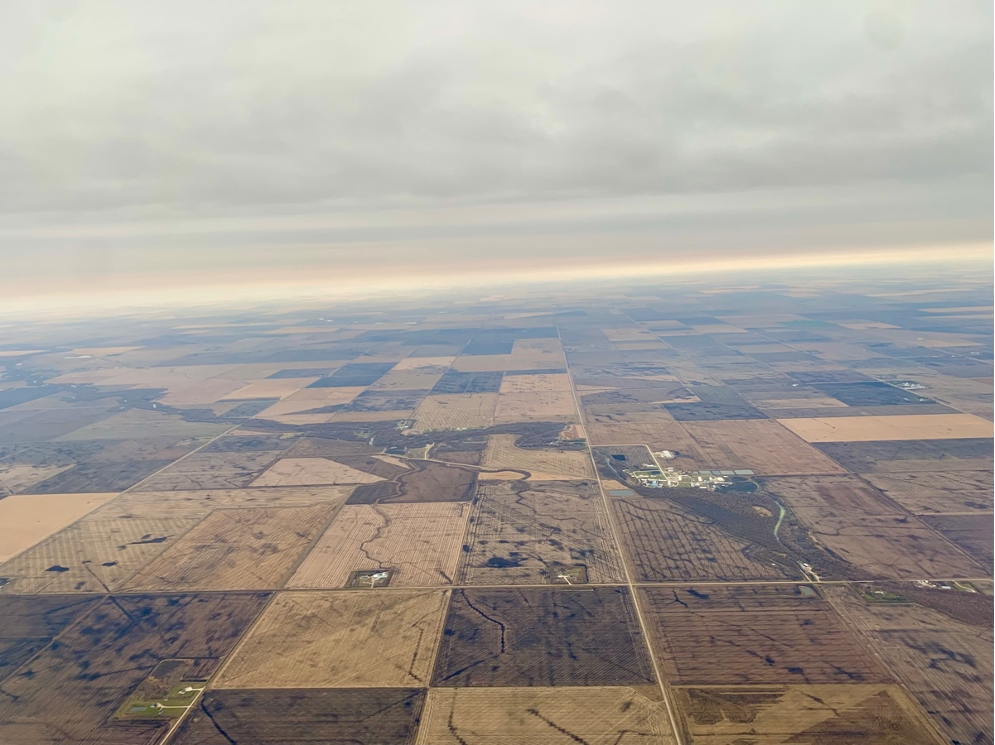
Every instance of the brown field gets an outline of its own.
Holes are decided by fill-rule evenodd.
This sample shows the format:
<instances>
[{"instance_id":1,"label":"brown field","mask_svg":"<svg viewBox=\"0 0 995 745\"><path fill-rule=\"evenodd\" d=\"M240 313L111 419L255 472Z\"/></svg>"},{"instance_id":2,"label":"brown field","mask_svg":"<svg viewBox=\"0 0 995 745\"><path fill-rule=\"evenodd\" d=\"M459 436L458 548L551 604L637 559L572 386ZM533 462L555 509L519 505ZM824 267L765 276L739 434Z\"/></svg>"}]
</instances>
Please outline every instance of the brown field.
<instances>
[{"instance_id":1,"label":"brown field","mask_svg":"<svg viewBox=\"0 0 995 745\"><path fill-rule=\"evenodd\" d=\"M595 479L595 474L587 451L535 450L514 447L516 435L492 435L487 438L487 445L481 462L482 468L493 469L516 469L529 471L533 480L542 480Z\"/></svg>"},{"instance_id":2,"label":"brown field","mask_svg":"<svg viewBox=\"0 0 995 745\"><path fill-rule=\"evenodd\" d=\"M590 745L668 745L673 742L666 708L656 687L593 687L446 688L430 688L419 731L418 745L510 745L581 742Z\"/></svg>"},{"instance_id":3,"label":"brown field","mask_svg":"<svg viewBox=\"0 0 995 745\"><path fill-rule=\"evenodd\" d=\"M807 521L811 536L820 544L852 564L876 576L898 579L917 579L982 576L988 572L974 560L943 537L914 518L906 515L824 517Z\"/></svg>"},{"instance_id":4,"label":"brown field","mask_svg":"<svg viewBox=\"0 0 995 745\"><path fill-rule=\"evenodd\" d=\"M903 516L903 512L882 496L880 492L851 475L831 475L825 476L780 477L763 479L763 490L776 497L804 521L816 523L824 517L850 517L858 519L864 516L876 516L880 515Z\"/></svg>"},{"instance_id":5,"label":"brown field","mask_svg":"<svg viewBox=\"0 0 995 745\"><path fill-rule=\"evenodd\" d=\"M995 537L992 530L992 514L982 515L973 513L969 514L953 514L924 516L922 520L988 568L985 575L990 576L993 563L993 553L995 553Z\"/></svg>"},{"instance_id":6,"label":"brown field","mask_svg":"<svg viewBox=\"0 0 995 745\"><path fill-rule=\"evenodd\" d=\"M80 592L106 592L169 547L170 543L199 521L196 517L163 516L160 508L158 517L106 519L97 515L87 516L0 565L0 576L11 579L0 591L26 594Z\"/></svg>"},{"instance_id":7,"label":"brown field","mask_svg":"<svg viewBox=\"0 0 995 745\"><path fill-rule=\"evenodd\" d=\"M0 742L21 745L47 745L51 743L98 743L110 745L141 745L159 742L169 723L168 719L119 721L111 717L161 660L174 659L196 660L197 675L210 676L258 614L268 595L226 593L205 595L126 596L105 599L86 616L4 682L4 696L0 698Z\"/></svg>"},{"instance_id":8,"label":"brown field","mask_svg":"<svg viewBox=\"0 0 995 745\"><path fill-rule=\"evenodd\" d=\"M646 416L639 418L629 414L624 417L594 416L585 413L585 424L592 445L612 445L643 444L655 452L666 449L681 455L681 467L691 469L698 467L703 468L710 466L703 458L695 442L678 422L672 420L662 409L658 415Z\"/></svg>"},{"instance_id":9,"label":"brown field","mask_svg":"<svg viewBox=\"0 0 995 745\"><path fill-rule=\"evenodd\" d=\"M467 503L434 502L414 504L347 505L338 514L287 584L291 588L341 588L346 586L352 572L360 570L395 569L389 586L428 587L451 584L454 577L470 509Z\"/></svg>"},{"instance_id":10,"label":"brown field","mask_svg":"<svg viewBox=\"0 0 995 745\"><path fill-rule=\"evenodd\" d=\"M226 396L226 400L259 399L284 399L308 386L318 378L318 376L302 378L279 378L253 381Z\"/></svg>"},{"instance_id":11,"label":"brown field","mask_svg":"<svg viewBox=\"0 0 995 745\"><path fill-rule=\"evenodd\" d=\"M130 409L85 426L78 428L67 434L58 437L56 441L111 440L121 440L155 438L185 438L214 437L228 429L231 425L205 422L187 422L181 416L159 412L154 410Z\"/></svg>"},{"instance_id":12,"label":"brown field","mask_svg":"<svg viewBox=\"0 0 995 745\"><path fill-rule=\"evenodd\" d=\"M695 441L703 459L714 468L749 469L768 475L798 475L818 473L842 473L843 468L775 422L768 420L740 420L736 421L705 421L681 423Z\"/></svg>"},{"instance_id":13,"label":"brown field","mask_svg":"<svg viewBox=\"0 0 995 745\"><path fill-rule=\"evenodd\" d=\"M506 394L536 393L542 392L561 391L569 392L571 388L570 379L568 374L556 373L548 374L512 375L503 376L499 393Z\"/></svg>"},{"instance_id":14,"label":"brown field","mask_svg":"<svg viewBox=\"0 0 995 745\"><path fill-rule=\"evenodd\" d=\"M427 686L432 664L441 631L448 594L439 590L391 590L387 589L340 592L282 592L270 604L215 683L218 688L382 687Z\"/></svg>"},{"instance_id":15,"label":"brown field","mask_svg":"<svg viewBox=\"0 0 995 745\"><path fill-rule=\"evenodd\" d=\"M523 421L577 421L577 416L573 396L569 391L547 391L543 392L511 394L500 394L494 416L494 423L511 423Z\"/></svg>"},{"instance_id":16,"label":"brown field","mask_svg":"<svg viewBox=\"0 0 995 745\"><path fill-rule=\"evenodd\" d=\"M831 605L807 586L811 596L802 595L795 584L758 585L743 586L699 585L640 589L643 609L663 675L673 685L744 685L891 682L888 675L839 619Z\"/></svg>"},{"instance_id":17,"label":"brown field","mask_svg":"<svg viewBox=\"0 0 995 745\"><path fill-rule=\"evenodd\" d=\"M623 549L627 556L636 579L645 582L684 580L720 580L775 579L792 578L783 568L750 556L751 544L724 531L708 518L684 508L669 500L631 499L611 499Z\"/></svg>"},{"instance_id":18,"label":"brown field","mask_svg":"<svg viewBox=\"0 0 995 745\"><path fill-rule=\"evenodd\" d=\"M991 512L995 506L993 499L993 476L991 471L920 471L899 473L862 474L862 477L913 513L923 515L942 513Z\"/></svg>"},{"instance_id":19,"label":"brown field","mask_svg":"<svg viewBox=\"0 0 995 745\"><path fill-rule=\"evenodd\" d=\"M48 595L44 596L5 596L3 602L3 613L0 617L0 682L16 672L21 665L46 646L52 639L94 607L98 596L72 595Z\"/></svg>"},{"instance_id":20,"label":"brown field","mask_svg":"<svg viewBox=\"0 0 995 745\"><path fill-rule=\"evenodd\" d=\"M827 588L826 593L833 605L852 627L869 640L890 669L931 716L935 724L951 742L970 743L987 743L993 740L992 710L994 665L992 651L993 640L989 612L982 627L959 622L944 614L918 605L866 602L851 587Z\"/></svg>"},{"instance_id":21,"label":"brown field","mask_svg":"<svg viewBox=\"0 0 995 745\"><path fill-rule=\"evenodd\" d=\"M453 466L434 461L396 460L403 470L390 474L387 469L395 464L386 460L392 457L380 455L372 458L383 462L383 470L364 468L392 480L357 487L348 500L348 504L387 504L429 502L458 502L469 501L472 497L476 475L475 469ZM354 460L350 465L359 463Z\"/></svg>"},{"instance_id":22,"label":"brown field","mask_svg":"<svg viewBox=\"0 0 995 745\"><path fill-rule=\"evenodd\" d=\"M9 496L0 500L0 524L4 527L0 533L0 562L5 561L72 523L84 515L114 498L117 494L86 493L82 494L52 494Z\"/></svg>"},{"instance_id":23,"label":"brown field","mask_svg":"<svg viewBox=\"0 0 995 745\"><path fill-rule=\"evenodd\" d=\"M242 488L247 486L262 472L282 455L282 451L214 452L201 451L188 456L156 473L140 484L139 490L147 491L194 490L216 488Z\"/></svg>"},{"instance_id":24,"label":"brown field","mask_svg":"<svg viewBox=\"0 0 995 745\"><path fill-rule=\"evenodd\" d=\"M934 414L928 415L842 417L838 418L788 419L777 420L783 425L808 442L844 442L976 438L992 437L993 427L991 422L971 414Z\"/></svg>"},{"instance_id":25,"label":"brown field","mask_svg":"<svg viewBox=\"0 0 995 745\"><path fill-rule=\"evenodd\" d=\"M444 394L427 396L418 406L413 415L416 431L428 431L437 429L484 428L491 426L499 394L492 393L480 394Z\"/></svg>"},{"instance_id":26,"label":"brown field","mask_svg":"<svg viewBox=\"0 0 995 745\"><path fill-rule=\"evenodd\" d=\"M341 484L366 484L381 481L381 477L326 458L281 458L251 483L252 487L267 486L302 486L326 484L332 485Z\"/></svg>"},{"instance_id":27,"label":"brown field","mask_svg":"<svg viewBox=\"0 0 995 745\"><path fill-rule=\"evenodd\" d=\"M873 743L877 745L939 745L942 741L920 707L900 686L884 684L849 684L845 685L792 685L788 686L672 688L673 701L684 716L687 740L704 745L732 745L761 742L772 745L804 742L816 745L848 745L852 743Z\"/></svg>"},{"instance_id":28,"label":"brown field","mask_svg":"<svg viewBox=\"0 0 995 745\"><path fill-rule=\"evenodd\" d=\"M235 590L273 589L282 586L283 579L327 522L333 511L333 507L325 505L298 508L218 510L214 512L126 582L121 589L154 591Z\"/></svg>"},{"instance_id":29,"label":"brown field","mask_svg":"<svg viewBox=\"0 0 995 745\"><path fill-rule=\"evenodd\" d=\"M614 543L596 483L545 482L535 483L509 481L480 486L465 544L470 548L462 554L458 579L459 584L532 584L555 581L559 569L577 565L584 565L588 582L606 583L623 581L623 573L618 550Z\"/></svg>"}]
</instances>

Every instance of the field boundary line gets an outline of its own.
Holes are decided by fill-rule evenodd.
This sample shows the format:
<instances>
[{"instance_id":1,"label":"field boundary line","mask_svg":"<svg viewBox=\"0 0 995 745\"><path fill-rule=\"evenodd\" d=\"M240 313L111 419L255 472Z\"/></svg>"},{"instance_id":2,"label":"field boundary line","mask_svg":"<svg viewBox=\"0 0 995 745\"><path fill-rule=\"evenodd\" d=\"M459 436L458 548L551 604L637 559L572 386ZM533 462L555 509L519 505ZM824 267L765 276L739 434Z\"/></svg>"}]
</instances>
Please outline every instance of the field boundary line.
<instances>
[{"instance_id":1,"label":"field boundary line","mask_svg":"<svg viewBox=\"0 0 995 745\"><path fill-rule=\"evenodd\" d=\"M675 745L684 745L682 731L678 725L667 684L662 674L650 639L649 630L642 612L637 591L637 587L633 581L625 549L619 539L619 533L611 510L611 506L601 481L591 445L590 435L571 372L565 349L564 359L576 411L579 420L585 429L587 453L592 466L608 524L618 551L626 585L632 598L633 608L643 636L647 652L661 692L667 713ZM557 328L557 337L562 345L562 340Z\"/></svg>"}]
</instances>

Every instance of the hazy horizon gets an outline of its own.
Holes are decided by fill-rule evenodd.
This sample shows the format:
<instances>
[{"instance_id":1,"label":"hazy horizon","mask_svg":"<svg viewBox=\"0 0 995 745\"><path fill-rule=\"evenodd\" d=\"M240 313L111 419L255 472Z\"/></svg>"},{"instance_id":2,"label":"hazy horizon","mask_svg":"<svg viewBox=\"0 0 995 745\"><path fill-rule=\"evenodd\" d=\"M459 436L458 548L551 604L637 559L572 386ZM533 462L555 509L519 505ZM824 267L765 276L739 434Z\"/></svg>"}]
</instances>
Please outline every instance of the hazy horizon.
<instances>
[{"instance_id":1,"label":"hazy horizon","mask_svg":"<svg viewBox=\"0 0 995 745\"><path fill-rule=\"evenodd\" d=\"M315 2L172 4L12 2L0 9L0 118L2 183L0 309L75 308L157 302L178 303L324 292L340 295L522 282L765 270L884 266L891 271L963 261L990 268L992 223L992 13L990 4L964 1L937 6L921 2L839 3L817 6L784 2L671 4L632 2L471 5L443 2L348 5Z\"/></svg>"}]
</instances>

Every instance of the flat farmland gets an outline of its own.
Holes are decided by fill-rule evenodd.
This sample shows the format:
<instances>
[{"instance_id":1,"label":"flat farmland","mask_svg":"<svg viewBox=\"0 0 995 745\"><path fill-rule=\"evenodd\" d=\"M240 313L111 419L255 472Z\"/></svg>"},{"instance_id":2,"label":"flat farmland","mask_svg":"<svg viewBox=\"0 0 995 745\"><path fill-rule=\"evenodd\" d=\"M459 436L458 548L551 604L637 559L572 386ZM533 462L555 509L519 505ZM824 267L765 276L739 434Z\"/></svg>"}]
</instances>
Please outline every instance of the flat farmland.
<instances>
[{"instance_id":1,"label":"flat farmland","mask_svg":"<svg viewBox=\"0 0 995 745\"><path fill-rule=\"evenodd\" d=\"M472 585L505 584L532 584L557 581L557 574L569 567L580 565L584 567L587 581L597 583L622 582L623 574L618 550L614 543L597 486L595 482L521 482L514 481L479 486L458 575L458 583Z\"/></svg>"},{"instance_id":2,"label":"flat farmland","mask_svg":"<svg viewBox=\"0 0 995 745\"><path fill-rule=\"evenodd\" d=\"M954 513L991 512L995 506L993 499L993 475L991 471L949 471L919 471L895 473L863 474L862 477L914 514L923 515L943 513Z\"/></svg>"},{"instance_id":3,"label":"flat farmland","mask_svg":"<svg viewBox=\"0 0 995 745\"><path fill-rule=\"evenodd\" d=\"M265 593L249 594L227 593L206 595L127 596L107 598L4 682L5 696L0 699L0 741L20 745L47 745L54 742L86 742L119 745L157 742L169 725L168 719L119 721L110 718L130 693L163 659L194 659L201 674L209 677L256 617L268 597Z\"/></svg>"},{"instance_id":4,"label":"flat farmland","mask_svg":"<svg viewBox=\"0 0 995 745\"><path fill-rule=\"evenodd\" d=\"M528 393L500 393L494 415L494 423L511 423L523 421L577 421L577 415L573 395L568 391L541 391Z\"/></svg>"},{"instance_id":5,"label":"flat farmland","mask_svg":"<svg viewBox=\"0 0 995 745\"><path fill-rule=\"evenodd\" d=\"M424 431L466 428L485 428L492 425L498 398L498 393L472 393L470 394L449 394L428 396L419 404L414 413L416 431Z\"/></svg>"},{"instance_id":6,"label":"flat farmland","mask_svg":"<svg viewBox=\"0 0 995 745\"><path fill-rule=\"evenodd\" d=\"M339 387L337 388L305 388L271 405L259 413L259 418L270 418L283 415L305 412L330 406L341 405L349 403L365 390L365 387Z\"/></svg>"},{"instance_id":7,"label":"flat farmland","mask_svg":"<svg viewBox=\"0 0 995 745\"><path fill-rule=\"evenodd\" d=\"M550 353L538 354L501 354L460 356L456 358L452 365L453 370L461 372L505 372L529 370L534 371L553 371L562 372L564 365L564 359L562 353Z\"/></svg>"},{"instance_id":8,"label":"flat farmland","mask_svg":"<svg viewBox=\"0 0 995 745\"><path fill-rule=\"evenodd\" d=\"M346 586L353 571L396 569L390 581L391 586L429 587L453 583L470 508L468 503L435 502L414 504L347 505L338 514L287 584L291 588L341 588Z\"/></svg>"},{"instance_id":9,"label":"flat farmland","mask_svg":"<svg viewBox=\"0 0 995 745\"><path fill-rule=\"evenodd\" d=\"M251 482L252 487L271 486L298 486L356 484L366 484L382 481L382 477L327 458L301 458L291 457L278 460L264 472Z\"/></svg>"},{"instance_id":10,"label":"flat farmland","mask_svg":"<svg viewBox=\"0 0 995 745\"><path fill-rule=\"evenodd\" d=\"M3 526L3 531L0 535L0 563L25 550L114 498L116 494L88 494L52 494L8 496L0 499L0 522Z\"/></svg>"},{"instance_id":11,"label":"flat farmland","mask_svg":"<svg viewBox=\"0 0 995 745\"><path fill-rule=\"evenodd\" d=\"M121 440L159 438L184 438L215 437L229 428L230 424L209 422L191 422L178 415L148 409L130 409L102 419L94 423L79 427L68 433L56 438L59 442L70 442L94 440Z\"/></svg>"},{"instance_id":12,"label":"flat farmland","mask_svg":"<svg viewBox=\"0 0 995 745\"><path fill-rule=\"evenodd\" d=\"M884 745L904 745L912 743L938 745L942 742L919 705L897 684L857 684L840 685L795 685L785 686L673 688L672 692L674 703L684 716L686 732L691 742L706 745L735 745L739 743L816 743L820 745L847 745L851 743L880 743Z\"/></svg>"},{"instance_id":13,"label":"flat farmland","mask_svg":"<svg viewBox=\"0 0 995 745\"><path fill-rule=\"evenodd\" d=\"M282 451L250 451L246 452L200 452L192 454L155 474L138 488L144 491L192 490L218 488L239 488L248 486L255 478L282 455Z\"/></svg>"},{"instance_id":14,"label":"flat farmland","mask_svg":"<svg viewBox=\"0 0 995 745\"><path fill-rule=\"evenodd\" d=\"M351 485L325 486L263 487L244 489L214 489L190 491L148 492L127 492L95 512L92 517L102 519L153 519L162 515L162 504L168 501L170 517L188 519L197 522L215 510L232 509L304 507L319 504L337 506L344 503L355 487Z\"/></svg>"},{"instance_id":15,"label":"flat farmland","mask_svg":"<svg viewBox=\"0 0 995 745\"><path fill-rule=\"evenodd\" d=\"M0 498L13 494L16 494L39 482L46 480L71 467L70 465L36 465L16 463L0 464Z\"/></svg>"},{"instance_id":16,"label":"flat farmland","mask_svg":"<svg viewBox=\"0 0 995 745\"><path fill-rule=\"evenodd\" d=\"M308 507L273 509L243 509L215 511L127 581L121 589L151 591L255 589L274 589L281 586L284 578L330 518L334 508L328 504Z\"/></svg>"},{"instance_id":17,"label":"flat farmland","mask_svg":"<svg viewBox=\"0 0 995 745\"><path fill-rule=\"evenodd\" d=\"M817 542L843 559L875 576L897 579L912 579L954 577L979 577L991 572L942 536L914 518L904 515L882 515L878 516L825 517L807 521L810 533Z\"/></svg>"},{"instance_id":18,"label":"flat farmland","mask_svg":"<svg viewBox=\"0 0 995 745\"><path fill-rule=\"evenodd\" d=\"M992 514L953 514L926 516L923 519L929 526L943 535L950 541L988 568L988 577L993 563L993 549L995 549L995 542L992 530Z\"/></svg>"},{"instance_id":19,"label":"flat farmland","mask_svg":"<svg viewBox=\"0 0 995 745\"><path fill-rule=\"evenodd\" d=\"M432 680L434 686L635 686L654 683L652 666L628 590L622 587L579 588L454 589Z\"/></svg>"},{"instance_id":20,"label":"flat farmland","mask_svg":"<svg viewBox=\"0 0 995 745\"><path fill-rule=\"evenodd\" d=\"M131 518L103 518L95 514L81 519L0 565L0 575L11 580L0 589L0 593L11 592L27 594L81 592L106 592L168 548L171 543L198 522L199 518L167 517Z\"/></svg>"},{"instance_id":21,"label":"flat farmland","mask_svg":"<svg viewBox=\"0 0 995 745\"><path fill-rule=\"evenodd\" d=\"M826 594L838 611L854 629L871 642L874 648L898 679L930 715L935 724L950 742L971 743L987 743L993 740L992 708L993 688L993 641L989 610L980 626L960 622L943 613L914 604L871 603L861 598L853 588L827 588Z\"/></svg>"},{"instance_id":22,"label":"flat farmland","mask_svg":"<svg viewBox=\"0 0 995 745\"><path fill-rule=\"evenodd\" d=\"M729 586L707 585L649 588L640 588L644 617L649 625L653 646L665 677L671 685L742 685L891 682L865 647L840 620L830 604L808 587L809 596L803 595L795 584Z\"/></svg>"},{"instance_id":23,"label":"flat farmland","mask_svg":"<svg viewBox=\"0 0 995 745\"><path fill-rule=\"evenodd\" d=\"M348 500L348 504L390 504L432 502L456 502L469 501L472 496L477 475L474 470L438 462L409 459L397 462L401 468L389 480L357 487ZM382 460L391 456L373 456ZM452 453L445 453L443 457L450 458Z\"/></svg>"},{"instance_id":24,"label":"flat farmland","mask_svg":"<svg viewBox=\"0 0 995 745\"><path fill-rule=\"evenodd\" d=\"M896 505L885 498L882 493L855 477L848 475L825 475L819 476L781 477L763 479L762 483L764 490L788 506L803 521L816 523L824 517L847 517L857 520L864 516L888 515L902 518L906 516Z\"/></svg>"},{"instance_id":25,"label":"flat farmland","mask_svg":"<svg viewBox=\"0 0 995 745\"><path fill-rule=\"evenodd\" d=\"M817 444L818 449L854 473L884 473L932 470L942 471L977 470L993 470L993 441L991 437L984 438L848 442L830 442Z\"/></svg>"},{"instance_id":26,"label":"flat farmland","mask_svg":"<svg viewBox=\"0 0 995 745\"><path fill-rule=\"evenodd\" d=\"M802 419L783 419L777 421L808 442L848 442L979 438L992 436L993 426L990 421L970 414L934 414L928 415L843 417Z\"/></svg>"},{"instance_id":27,"label":"flat farmland","mask_svg":"<svg viewBox=\"0 0 995 745\"><path fill-rule=\"evenodd\" d=\"M590 745L668 745L673 742L667 711L658 688L647 686L624 687L522 687L500 688L434 688L429 690L417 741L421 745L515 745L529 743L581 742Z\"/></svg>"},{"instance_id":28,"label":"flat farmland","mask_svg":"<svg viewBox=\"0 0 995 745\"><path fill-rule=\"evenodd\" d=\"M661 410L659 414L655 413L636 416L630 414L618 415L591 415L585 411L585 424L592 445L602 446L615 445L645 445L655 452L662 450L670 450L679 454L684 467L691 469L695 467L706 468L709 464L701 454L695 441L684 429L681 425Z\"/></svg>"},{"instance_id":29,"label":"flat farmland","mask_svg":"<svg viewBox=\"0 0 995 745\"><path fill-rule=\"evenodd\" d=\"M500 394L514 394L552 392L570 392L571 386L569 375L562 373L536 373L527 375L511 374L503 376L500 387Z\"/></svg>"},{"instance_id":30,"label":"flat farmland","mask_svg":"<svg viewBox=\"0 0 995 745\"><path fill-rule=\"evenodd\" d=\"M651 582L690 580L741 580L790 579L798 575L758 558L751 557L752 544L722 530L713 520L665 499L656 500L633 498L611 500L623 550L638 581Z\"/></svg>"},{"instance_id":31,"label":"flat farmland","mask_svg":"<svg viewBox=\"0 0 995 745\"><path fill-rule=\"evenodd\" d=\"M171 741L180 745L229 745L235 741L262 745L284 745L289 742L344 743L364 743L382 745L413 745L425 696L425 690L406 688L363 688L359 689L270 689L214 690L205 693L198 707L185 719Z\"/></svg>"},{"instance_id":32,"label":"flat farmland","mask_svg":"<svg viewBox=\"0 0 995 745\"><path fill-rule=\"evenodd\" d=\"M714 468L742 469L747 468L766 475L799 475L817 473L840 473L843 469L817 450L774 421L764 420L739 420L735 421L685 422L681 423L695 442L702 458Z\"/></svg>"},{"instance_id":33,"label":"flat farmland","mask_svg":"<svg viewBox=\"0 0 995 745\"><path fill-rule=\"evenodd\" d=\"M422 687L427 686L433 657L443 622L447 593L439 590L361 590L346 592L281 592L272 602L215 683L218 688Z\"/></svg>"},{"instance_id":34,"label":"flat farmland","mask_svg":"<svg viewBox=\"0 0 995 745\"><path fill-rule=\"evenodd\" d=\"M492 435L487 438L487 443L480 466L489 469L515 469L527 471L531 474L530 479L541 480L595 479L595 472L587 451L519 448L515 446L516 435Z\"/></svg>"},{"instance_id":35,"label":"flat farmland","mask_svg":"<svg viewBox=\"0 0 995 745\"><path fill-rule=\"evenodd\" d=\"M48 644L52 639L94 607L99 598L76 595L50 595L46 596L6 596L3 601L3 613L0 617L0 682L15 672L19 666Z\"/></svg>"}]
</instances>

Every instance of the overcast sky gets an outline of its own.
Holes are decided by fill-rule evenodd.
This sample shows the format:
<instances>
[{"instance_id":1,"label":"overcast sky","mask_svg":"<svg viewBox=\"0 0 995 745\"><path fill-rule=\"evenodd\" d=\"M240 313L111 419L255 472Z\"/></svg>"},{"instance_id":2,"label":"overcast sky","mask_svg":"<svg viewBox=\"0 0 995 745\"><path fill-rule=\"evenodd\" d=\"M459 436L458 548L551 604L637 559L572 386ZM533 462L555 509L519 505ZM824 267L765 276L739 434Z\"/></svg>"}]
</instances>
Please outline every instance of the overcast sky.
<instances>
[{"instance_id":1,"label":"overcast sky","mask_svg":"<svg viewBox=\"0 0 995 745\"><path fill-rule=\"evenodd\" d=\"M763 264L885 254L910 257L990 251L992 228L992 14L990 1L909 2L609 1L486 2L183 1L4 0L0 12L0 291L6 298L140 287L163 289L301 281L360 286L384 281L462 281L463 277L590 274L610 265L662 271L705 260Z\"/></svg>"}]
</instances>

